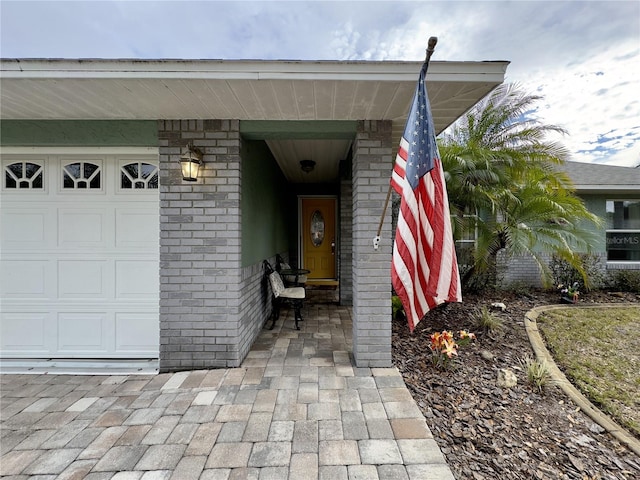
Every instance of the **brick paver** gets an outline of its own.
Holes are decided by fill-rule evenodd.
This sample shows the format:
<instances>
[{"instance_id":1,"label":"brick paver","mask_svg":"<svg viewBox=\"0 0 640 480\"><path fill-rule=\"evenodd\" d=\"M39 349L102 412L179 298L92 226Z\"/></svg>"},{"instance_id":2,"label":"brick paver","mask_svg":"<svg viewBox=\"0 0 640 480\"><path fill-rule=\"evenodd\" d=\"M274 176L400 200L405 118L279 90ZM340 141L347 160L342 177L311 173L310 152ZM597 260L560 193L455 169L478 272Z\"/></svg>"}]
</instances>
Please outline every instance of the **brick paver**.
<instances>
[{"instance_id":1,"label":"brick paver","mask_svg":"<svg viewBox=\"0 0 640 480\"><path fill-rule=\"evenodd\" d=\"M274 331L263 330L241 368L145 375L75 376L59 375L2 375L0 475L4 477L104 480L228 480L232 479L281 480L453 480L453 476L422 415L395 368L356 368L352 363L352 330L350 310L333 304L307 302L300 331L294 330L292 312L284 311Z\"/></svg>"}]
</instances>

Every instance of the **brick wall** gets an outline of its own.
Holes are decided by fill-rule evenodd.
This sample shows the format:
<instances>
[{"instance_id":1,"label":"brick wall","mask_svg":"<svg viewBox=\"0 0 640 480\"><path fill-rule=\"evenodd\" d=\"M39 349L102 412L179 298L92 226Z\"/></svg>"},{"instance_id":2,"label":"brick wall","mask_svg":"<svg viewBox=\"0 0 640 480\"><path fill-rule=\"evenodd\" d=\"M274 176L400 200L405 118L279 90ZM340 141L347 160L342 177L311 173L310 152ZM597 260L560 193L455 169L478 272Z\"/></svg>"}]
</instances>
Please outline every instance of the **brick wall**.
<instances>
[{"instance_id":1,"label":"brick wall","mask_svg":"<svg viewBox=\"0 0 640 480\"><path fill-rule=\"evenodd\" d=\"M339 210L340 232L339 261L339 297L340 305L348 306L353 304L353 203L353 193L352 178L346 180L342 180L340 186L340 201Z\"/></svg>"},{"instance_id":2,"label":"brick wall","mask_svg":"<svg viewBox=\"0 0 640 480\"><path fill-rule=\"evenodd\" d=\"M353 328L353 353L358 367L391 367L391 291L390 268L392 243L391 238L391 208L387 209L381 236L382 241L378 250L373 250L373 238L376 236L381 214L389 187L390 173L393 165L392 128L391 121L360 121L354 144L353 167Z\"/></svg>"},{"instance_id":3,"label":"brick wall","mask_svg":"<svg viewBox=\"0 0 640 480\"><path fill-rule=\"evenodd\" d=\"M498 283L504 287L513 286L519 284L524 284L539 288L542 284L540 270L533 257L526 255L519 255L516 257L508 257L504 251L498 253L497 261Z\"/></svg>"},{"instance_id":4,"label":"brick wall","mask_svg":"<svg viewBox=\"0 0 640 480\"><path fill-rule=\"evenodd\" d=\"M503 251L498 254L499 281L503 288L520 284L529 285L539 288L543 286L539 267L532 257L528 255L520 255L509 258ZM638 265L633 265L607 264L606 253L600 252L594 254L599 258L598 263L598 267L603 276L612 270L629 268L633 269L637 269ZM541 254L543 261L549 266L553 258L551 254ZM592 281L598 281L598 278L592 278ZM599 287L595 283L592 287Z\"/></svg>"},{"instance_id":5,"label":"brick wall","mask_svg":"<svg viewBox=\"0 0 640 480\"><path fill-rule=\"evenodd\" d=\"M272 295L262 263L242 268L242 276L240 288L241 294L239 316L238 357L239 361L228 366L238 366L248 353L255 340L260 333L264 325L272 310ZM270 262L275 267L275 259Z\"/></svg>"},{"instance_id":6,"label":"brick wall","mask_svg":"<svg viewBox=\"0 0 640 480\"><path fill-rule=\"evenodd\" d=\"M164 372L190 369L234 366L240 364L247 342L242 336L253 330L240 319L256 305L239 308L242 303L241 290L248 277L241 269L240 164L240 137L238 121L216 120L186 120L176 121L158 121L160 172L160 370ZM181 177L179 159L188 140L203 151L205 164L199 181L192 183L184 182Z\"/></svg>"}]
</instances>

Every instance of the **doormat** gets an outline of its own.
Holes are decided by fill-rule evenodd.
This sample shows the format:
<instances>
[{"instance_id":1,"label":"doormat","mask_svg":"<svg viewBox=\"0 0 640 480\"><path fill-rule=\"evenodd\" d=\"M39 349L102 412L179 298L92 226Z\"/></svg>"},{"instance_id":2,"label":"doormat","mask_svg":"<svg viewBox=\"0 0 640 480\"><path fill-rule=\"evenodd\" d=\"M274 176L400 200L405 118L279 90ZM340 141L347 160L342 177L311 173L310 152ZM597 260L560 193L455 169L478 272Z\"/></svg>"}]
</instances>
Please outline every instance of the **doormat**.
<instances>
[{"instance_id":1,"label":"doormat","mask_svg":"<svg viewBox=\"0 0 640 480\"><path fill-rule=\"evenodd\" d=\"M307 288L320 289L327 289L331 290L335 289L339 286L339 282L336 280L309 279L308 279L306 283Z\"/></svg>"}]
</instances>

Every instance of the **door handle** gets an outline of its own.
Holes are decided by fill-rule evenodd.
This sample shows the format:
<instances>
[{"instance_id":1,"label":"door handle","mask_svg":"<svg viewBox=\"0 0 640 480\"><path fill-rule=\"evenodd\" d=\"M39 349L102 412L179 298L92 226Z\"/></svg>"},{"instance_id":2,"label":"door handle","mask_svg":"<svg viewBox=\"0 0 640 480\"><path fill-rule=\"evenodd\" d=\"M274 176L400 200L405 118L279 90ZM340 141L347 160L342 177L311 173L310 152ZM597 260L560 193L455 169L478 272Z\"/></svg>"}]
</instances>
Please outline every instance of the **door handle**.
<instances>
[{"instance_id":1,"label":"door handle","mask_svg":"<svg viewBox=\"0 0 640 480\"><path fill-rule=\"evenodd\" d=\"M335 240L332 240L331 245L331 251L332 255L335 255Z\"/></svg>"}]
</instances>

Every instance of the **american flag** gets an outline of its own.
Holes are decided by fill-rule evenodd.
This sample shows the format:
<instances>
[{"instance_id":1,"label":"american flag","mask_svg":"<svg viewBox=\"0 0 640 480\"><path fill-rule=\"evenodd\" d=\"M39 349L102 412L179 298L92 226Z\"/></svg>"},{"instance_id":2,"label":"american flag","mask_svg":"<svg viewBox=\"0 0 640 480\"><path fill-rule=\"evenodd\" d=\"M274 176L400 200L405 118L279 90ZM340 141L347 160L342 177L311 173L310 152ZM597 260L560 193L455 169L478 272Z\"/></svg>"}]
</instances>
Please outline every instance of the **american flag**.
<instances>
[{"instance_id":1,"label":"american flag","mask_svg":"<svg viewBox=\"0 0 640 480\"><path fill-rule=\"evenodd\" d=\"M432 117L425 82L427 62L422 67L391 179L391 185L401 197L401 203L393 251L392 270L392 286L402 301L411 332L429 310L445 302L462 302L460 280L451 225L445 179L438 151Z\"/></svg>"}]
</instances>

